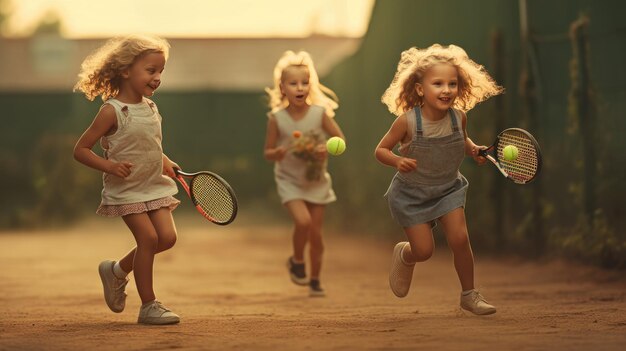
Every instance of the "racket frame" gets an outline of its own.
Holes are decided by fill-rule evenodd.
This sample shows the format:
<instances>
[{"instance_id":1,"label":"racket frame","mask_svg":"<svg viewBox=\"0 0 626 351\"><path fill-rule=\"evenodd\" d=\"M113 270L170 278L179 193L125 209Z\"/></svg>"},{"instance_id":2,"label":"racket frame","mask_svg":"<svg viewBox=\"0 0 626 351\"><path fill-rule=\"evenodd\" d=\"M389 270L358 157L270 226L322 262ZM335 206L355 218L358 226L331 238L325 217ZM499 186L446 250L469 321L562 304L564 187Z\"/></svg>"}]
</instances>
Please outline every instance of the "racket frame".
<instances>
[{"instance_id":1,"label":"racket frame","mask_svg":"<svg viewBox=\"0 0 626 351\"><path fill-rule=\"evenodd\" d=\"M188 173L174 167L176 178L182 186L192 201L193 204L199 213L208 220L218 225L226 225L231 223L236 217L238 209L237 200L233 189L223 178L213 172L203 171L192 173ZM212 217L205 212L197 201L193 193L193 183L196 178L196 176L201 174L206 174L218 180L224 187L230 195L232 199L233 209L233 213L228 221L224 222L221 222ZM184 177L191 178L190 185L185 181Z\"/></svg>"},{"instance_id":2,"label":"racket frame","mask_svg":"<svg viewBox=\"0 0 626 351\"><path fill-rule=\"evenodd\" d=\"M494 164L503 176L517 184L526 184L534 180L541 171L542 163L542 157L540 148L538 143L534 137L530 133L523 129L519 128L507 128L498 134L493 144L487 148L479 150L478 155L484 157ZM537 157L537 168L533 177L526 181L522 182L517 180L509 175L507 171L501 166L497 151L500 141L502 135L508 132L512 132L513 131L524 134L529 139L535 150ZM488 153L489 151L493 151L495 157Z\"/></svg>"}]
</instances>

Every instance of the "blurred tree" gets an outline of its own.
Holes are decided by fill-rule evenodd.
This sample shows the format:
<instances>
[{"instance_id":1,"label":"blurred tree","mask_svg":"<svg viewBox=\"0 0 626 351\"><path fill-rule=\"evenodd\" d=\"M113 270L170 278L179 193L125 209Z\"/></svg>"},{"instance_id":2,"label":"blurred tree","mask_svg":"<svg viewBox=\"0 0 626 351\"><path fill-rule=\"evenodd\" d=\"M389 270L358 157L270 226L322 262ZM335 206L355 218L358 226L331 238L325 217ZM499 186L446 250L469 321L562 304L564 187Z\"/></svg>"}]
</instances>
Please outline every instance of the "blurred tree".
<instances>
[{"instance_id":1,"label":"blurred tree","mask_svg":"<svg viewBox=\"0 0 626 351\"><path fill-rule=\"evenodd\" d=\"M0 0L0 37L4 36L5 29L4 28L6 20L9 18L10 14L10 1L8 0Z\"/></svg>"},{"instance_id":2,"label":"blurred tree","mask_svg":"<svg viewBox=\"0 0 626 351\"><path fill-rule=\"evenodd\" d=\"M60 34L62 27L62 21L60 15L56 11L52 10L48 10L42 17L36 27L34 31L33 35L44 34Z\"/></svg>"}]
</instances>

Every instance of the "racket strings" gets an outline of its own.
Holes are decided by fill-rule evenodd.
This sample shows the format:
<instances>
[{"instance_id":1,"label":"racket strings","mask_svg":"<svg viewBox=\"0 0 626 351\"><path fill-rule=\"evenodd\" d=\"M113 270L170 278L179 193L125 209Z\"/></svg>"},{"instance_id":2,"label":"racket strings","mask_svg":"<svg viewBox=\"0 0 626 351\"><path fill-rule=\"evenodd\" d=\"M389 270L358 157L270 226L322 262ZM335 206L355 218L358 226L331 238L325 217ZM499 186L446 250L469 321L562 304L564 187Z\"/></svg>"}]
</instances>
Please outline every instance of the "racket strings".
<instances>
[{"instance_id":1,"label":"racket strings","mask_svg":"<svg viewBox=\"0 0 626 351\"><path fill-rule=\"evenodd\" d=\"M539 166L539 159L538 152L533 142L528 136L521 132L517 131L510 131L499 136L498 147L498 159L502 167L506 170L510 177L517 181L524 183L534 178L537 173ZM518 148L518 157L514 160L506 160L503 155L503 149L508 145L512 145Z\"/></svg>"},{"instance_id":2,"label":"racket strings","mask_svg":"<svg viewBox=\"0 0 626 351\"><path fill-rule=\"evenodd\" d=\"M221 223L225 223L231 220L234 214L235 208L234 200L228 188L218 179L208 174L201 173L195 176L192 182L192 192L194 202L204 211L206 215L210 217L217 222Z\"/></svg>"}]
</instances>

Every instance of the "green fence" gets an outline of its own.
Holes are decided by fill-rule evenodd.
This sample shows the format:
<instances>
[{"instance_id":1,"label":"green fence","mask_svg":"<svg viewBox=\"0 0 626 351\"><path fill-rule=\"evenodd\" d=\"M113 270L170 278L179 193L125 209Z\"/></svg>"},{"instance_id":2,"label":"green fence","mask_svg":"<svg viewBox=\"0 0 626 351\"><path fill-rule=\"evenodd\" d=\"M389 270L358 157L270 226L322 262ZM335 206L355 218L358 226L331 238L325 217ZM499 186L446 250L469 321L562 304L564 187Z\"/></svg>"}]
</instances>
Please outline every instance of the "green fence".
<instances>
[{"instance_id":1,"label":"green fence","mask_svg":"<svg viewBox=\"0 0 626 351\"><path fill-rule=\"evenodd\" d=\"M626 227L623 198L626 194L623 182L625 137L626 71L622 67L626 54L626 32L621 16L626 7L622 1L527 1L529 41L521 40L519 2L492 0L471 1L453 0L445 2L397 0L377 2L368 32L358 53L341 63L321 81L336 91L341 101L336 118L347 136L348 150L341 157L332 157L329 165L339 200L328 213L330 225L348 231L400 239L403 232L391 221L383 195L394 171L377 163L372 154L376 145L393 120L379 99L393 76L400 52L412 46L425 47L435 43L461 45L475 61L484 65L506 89L506 94L478 106L469 113L468 133L478 143L489 144L500 129L516 126L529 129L540 141L546 161L540 181L524 187L504 182L492 167L477 167L468 159L461 168L471 183L466 211L474 248L496 252L516 251L536 255L551 253L569 254L610 267L626 267ZM71 157L73 144L95 115L99 104L69 93L1 93L0 174L3 180L0 227L62 223L93 211L99 202L100 174L77 164ZM169 156L190 170L209 169L219 172L236 187L244 211L263 209L283 213L275 193L271 165L262 158L266 118L265 98L262 91L237 93L203 91L182 93L160 92L154 97L164 118L164 147ZM570 37L572 23L586 17L590 21ZM594 132L584 138L590 125ZM590 80L581 83L585 73ZM582 106L588 107L581 116Z\"/></svg>"}]
</instances>

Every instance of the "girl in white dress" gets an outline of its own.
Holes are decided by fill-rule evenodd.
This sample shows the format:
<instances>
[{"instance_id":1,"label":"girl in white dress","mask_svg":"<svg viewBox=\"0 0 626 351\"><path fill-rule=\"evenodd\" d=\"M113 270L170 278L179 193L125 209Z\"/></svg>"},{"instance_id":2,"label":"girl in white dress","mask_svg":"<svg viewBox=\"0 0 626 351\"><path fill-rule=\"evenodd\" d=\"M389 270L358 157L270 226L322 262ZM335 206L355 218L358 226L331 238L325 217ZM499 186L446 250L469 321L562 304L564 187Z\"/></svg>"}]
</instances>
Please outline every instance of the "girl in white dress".
<instances>
[{"instance_id":1,"label":"girl in white dress","mask_svg":"<svg viewBox=\"0 0 626 351\"><path fill-rule=\"evenodd\" d=\"M96 213L109 217L121 217L132 233L137 245L118 261L105 260L99 264L99 273L103 284L105 300L112 312L121 313L125 308L127 276L133 270L138 292L142 302L137 322L145 324L170 324L179 322L179 316L172 312L157 300L153 288L153 266L155 255L172 247L176 241L177 235L171 212L180 202L172 196L178 191L172 178L178 165L169 159L162 151L161 117L155 104L146 97L152 96L161 83L161 77L169 52L169 44L164 39L150 36L130 36L112 39L84 60L75 89L83 92L90 101L100 95L104 102L92 123L78 140L74 150L75 159L88 166L103 172L102 202ZM104 158L96 154L91 149L99 140L104 152Z\"/></svg>"},{"instance_id":2,"label":"girl in white dress","mask_svg":"<svg viewBox=\"0 0 626 351\"><path fill-rule=\"evenodd\" d=\"M287 209L294 222L293 239L293 253L287 261L290 277L295 284L309 286L310 296L325 296L320 281L323 247L322 233L325 205L336 200L330 176L327 171L327 155L325 144L327 138L335 136L345 138L340 128L334 119L334 110L338 107L335 94L320 83L310 55L303 51L296 53L287 50L282 56L274 68L274 87L265 89L270 99L264 154L265 158L275 162L274 172L278 193L282 203ZM311 268L309 280L306 275L304 251L308 241Z\"/></svg>"}]
</instances>

